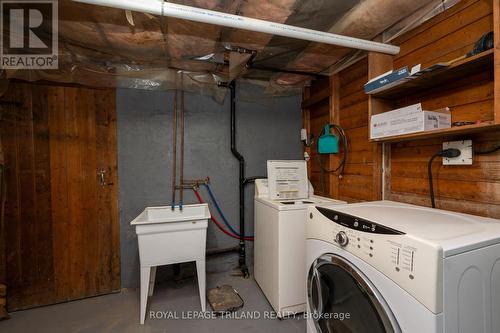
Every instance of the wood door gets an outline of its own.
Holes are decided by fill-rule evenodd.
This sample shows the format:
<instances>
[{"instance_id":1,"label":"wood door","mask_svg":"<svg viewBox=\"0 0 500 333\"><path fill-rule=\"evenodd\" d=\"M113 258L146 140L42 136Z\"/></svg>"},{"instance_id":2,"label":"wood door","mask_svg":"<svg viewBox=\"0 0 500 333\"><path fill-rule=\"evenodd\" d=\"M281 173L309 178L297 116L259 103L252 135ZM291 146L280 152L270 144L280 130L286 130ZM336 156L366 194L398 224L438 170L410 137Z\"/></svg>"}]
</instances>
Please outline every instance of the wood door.
<instances>
[{"instance_id":1,"label":"wood door","mask_svg":"<svg viewBox=\"0 0 500 333\"><path fill-rule=\"evenodd\" d=\"M7 195L5 214L7 307L10 311L82 298L117 291L120 287L119 248L119 230L117 208L117 175L115 93L111 90L97 90L82 88L48 86L14 83L2 99L2 119L1 134L5 158ZM101 183L101 171L105 179Z\"/></svg>"}]
</instances>

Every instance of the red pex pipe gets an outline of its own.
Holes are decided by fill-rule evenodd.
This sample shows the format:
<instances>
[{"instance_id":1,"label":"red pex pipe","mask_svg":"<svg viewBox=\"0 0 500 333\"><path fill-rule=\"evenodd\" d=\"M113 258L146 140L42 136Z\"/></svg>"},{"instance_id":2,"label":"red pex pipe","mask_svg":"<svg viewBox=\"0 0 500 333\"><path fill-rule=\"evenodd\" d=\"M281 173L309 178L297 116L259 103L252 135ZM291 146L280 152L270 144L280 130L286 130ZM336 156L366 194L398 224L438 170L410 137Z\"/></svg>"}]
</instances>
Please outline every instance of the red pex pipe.
<instances>
[{"instance_id":1,"label":"red pex pipe","mask_svg":"<svg viewBox=\"0 0 500 333\"><path fill-rule=\"evenodd\" d=\"M230 232L223 228L223 226L212 216L211 215L211 219L214 223L222 232L231 237L239 240L241 238L240 237ZM197 190L193 188L193 191L197 198L200 204L201 203L205 203L205 202ZM255 239L252 237L245 237L244 239L248 241L252 241Z\"/></svg>"}]
</instances>

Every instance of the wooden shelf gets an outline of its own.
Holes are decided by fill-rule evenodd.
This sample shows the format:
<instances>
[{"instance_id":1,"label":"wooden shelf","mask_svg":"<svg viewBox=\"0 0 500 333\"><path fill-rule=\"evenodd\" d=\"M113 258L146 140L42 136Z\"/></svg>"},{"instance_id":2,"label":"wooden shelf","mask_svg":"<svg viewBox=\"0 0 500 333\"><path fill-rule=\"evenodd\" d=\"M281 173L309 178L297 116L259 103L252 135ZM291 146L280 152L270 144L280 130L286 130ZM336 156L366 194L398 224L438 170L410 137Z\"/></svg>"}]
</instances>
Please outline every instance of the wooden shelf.
<instances>
[{"instance_id":1,"label":"wooden shelf","mask_svg":"<svg viewBox=\"0 0 500 333\"><path fill-rule=\"evenodd\" d=\"M441 129L435 130L402 135L388 137L384 138L375 139L369 140L372 142L393 142L415 140L450 136L472 134L479 132L498 130L500 130L500 124L496 124L492 122L454 127L447 129Z\"/></svg>"},{"instance_id":2,"label":"wooden shelf","mask_svg":"<svg viewBox=\"0 0 500 333\"><path fill-rule=\"evenodd\" d=\"M369 95L373 97L387 99L395 99L426 90L434 88L439 89L440 86L476 73L482 71L493 69L494 57L494 49L489 50L468 58L456 62L445 68L431 72L430 72L419 77L402 83L401 84L380 92Z\"/></svg>"}]
</instances>

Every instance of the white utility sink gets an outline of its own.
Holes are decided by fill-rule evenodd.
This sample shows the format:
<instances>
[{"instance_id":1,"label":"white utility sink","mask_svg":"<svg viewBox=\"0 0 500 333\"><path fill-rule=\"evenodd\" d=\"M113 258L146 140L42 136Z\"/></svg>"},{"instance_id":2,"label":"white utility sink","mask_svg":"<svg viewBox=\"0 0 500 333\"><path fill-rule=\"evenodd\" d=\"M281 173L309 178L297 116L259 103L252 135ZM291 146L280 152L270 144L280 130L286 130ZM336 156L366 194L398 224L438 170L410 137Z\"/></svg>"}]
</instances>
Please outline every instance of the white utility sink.
<instances>
[{"instance_id":1,"label":"white utility sink","mask_svg":"<svg viewBox=\"0 0 500 333\"><path fill-rule=\"evenodd\" d=\"M144 324L147 302L147 297L153 295L156 266L166 265L192 261L196 261L198 280L202 311L205 311L205 268L206 234L210 212L207 204L184 205L182 211L177 206L173 211L170 206L154 207L148 207L130 223L135 226L138 240L141 275L141 299L140 322Z\"/></svg>"}]
</instances>

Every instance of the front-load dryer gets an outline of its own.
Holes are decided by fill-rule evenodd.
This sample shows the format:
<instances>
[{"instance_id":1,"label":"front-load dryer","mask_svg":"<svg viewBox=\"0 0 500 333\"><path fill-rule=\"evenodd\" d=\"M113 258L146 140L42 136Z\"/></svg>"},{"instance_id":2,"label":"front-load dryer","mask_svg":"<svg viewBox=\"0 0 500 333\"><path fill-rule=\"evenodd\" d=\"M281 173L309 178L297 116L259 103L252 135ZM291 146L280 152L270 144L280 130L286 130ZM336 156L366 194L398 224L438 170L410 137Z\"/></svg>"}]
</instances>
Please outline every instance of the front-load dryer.
<instances>
[{"instance_id":1,"label":"front-load dryer","mask_svg":"<svg viewBox=\"0 0 500 333\"><path fill-rule=\"evenodd\" d=\"M388 201L380 201L339 206L318 205L308 208L306 274L308 295L307 310L307 322L308 332L336 332L375 333L379 332L430 333L500 333L500 231L500 220L491 219Z\"/></svg>"}]
</instances>

